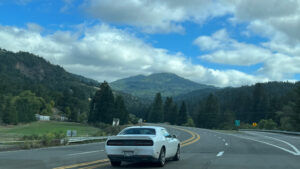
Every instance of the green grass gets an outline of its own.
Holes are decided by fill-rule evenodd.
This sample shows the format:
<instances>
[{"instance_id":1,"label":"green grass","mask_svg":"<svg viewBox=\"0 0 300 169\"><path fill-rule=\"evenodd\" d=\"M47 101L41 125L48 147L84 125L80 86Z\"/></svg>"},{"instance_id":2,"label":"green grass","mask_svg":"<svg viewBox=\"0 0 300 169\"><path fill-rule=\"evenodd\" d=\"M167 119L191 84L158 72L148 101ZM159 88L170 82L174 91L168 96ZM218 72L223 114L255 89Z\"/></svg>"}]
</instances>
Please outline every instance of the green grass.
<instances>
[{"instance_id":1,"label":"green grass","mask_svg":"<svg viewBox=\"0 0 300 169\"><path fill-rule=\"evenodd\" d=\"M38 122L34 122L32 123L13 126L0 126L0 141L3 140L14 140L19 138L25 135L34 135L32 134L42 135L51 132L51 133L58 132L62 132L66 133L67 130L77 130L77 136L90 136L100 131L102 131L98 128L82 124L69 122L59 122L49 121L45 122L39 121Z\"/></svg>"}]
</instances>

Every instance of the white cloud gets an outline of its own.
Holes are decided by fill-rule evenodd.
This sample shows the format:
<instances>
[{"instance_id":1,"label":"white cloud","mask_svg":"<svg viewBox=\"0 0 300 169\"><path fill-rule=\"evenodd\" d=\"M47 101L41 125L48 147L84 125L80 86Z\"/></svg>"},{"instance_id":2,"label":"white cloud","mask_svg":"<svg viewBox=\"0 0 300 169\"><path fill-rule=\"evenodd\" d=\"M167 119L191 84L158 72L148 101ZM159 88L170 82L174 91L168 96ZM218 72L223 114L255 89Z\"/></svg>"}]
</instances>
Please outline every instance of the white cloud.
<instances>
[{"instance_id":1,"label":"white cloud","mask_svg":"<svg viewBox=\"0 0 300 169\"><path fill-rule=\"evenodd\" d=\"M234 16L231 20L237 23L244 22L249 23L248 29L253 32L259 35L266 37L270 39L270 43L274 43L279 44L288 45L292 47L300 43L300 1L294 0L288 0L284 1L280 0L262 0L264 1L256 0L251 1L233 1L232 5L235 6Z\"/></svg>"},{"instance_id":2,"label":"white cloud","mask_svg":"<svg viewBox=\"0 0 300 169\"><path fill-rule=\"evenodd\" d=\"M263 61L264 65L257 71L274 80L280 80L293 78L294 75L300 73L300 33L300 1L294 0L288 0L284 1L280 0L262 0L264 1L257 0L247 1L240 0L236 1L230 1L234 7L233 18L231 19L235 24L244 23L248 23L247 31L266 38L269 40L255 46L261 45L272 52L272 56Z\"/></svg>"},{"instance_id":3,"label":"white cloud","mask_svg":"<svg viewBox=\"0 0 300 169\"><path fill-rule=\"evenodd\" d=\"M172 72L200 83L210 84L218 86L236 86L252 84L258 81L266 81L268 78L250 75L234 70L227 70L223 71L219 70L209 69L201 65L197 65L190 62L187 57L180 53L174 54L170 54L167 50L153 47L128 32L103 24L88 28L86 27L79 31L74 33L63 31L58 31L52 34L44 35L37 31L6 26L0 26L0 47L8 50L17 51L28 51L44 57L53 63L61 65L71 72L93 78L100 81L106 80L111 81L122 78L139 74L149 74L155 72Z\"/></svg>"},{"instance_id":4,"label":"white cloud","mask_svg":"<svg viewBox=\"0 0 300 169\"><path fill-rule=\"evenodd\" d=\"M216 63L234 65L248 66L263 62L272 56L272 53L268 50L258 46L250 44L239 42L229 37L225 29L223 29L218 31L211 36L201 36L197 38L194 42L201 50L205 51L209 51L209 53L204 55L199 56L200 58Z\"/></svg>"},{"instance_id":5,"label":"white cloud","mask_svg":"<svg viewBox=\"0 0 300 169\"><path fill-rule=\"evenodd\" d=\"M238 42L237 40L230 38L225 29L223 29L218 31L210 36L201 36L197 38L194 42L200 49L204 51L208 51L208 54L201 55L199 58L207 60L211 62L222 64L236 65L243 66L250 66L258 63L262 63L262 67L257 70L257 75L267 77L272 80L288 80L292 79L294 75L300 73L300 45L298 44L292 46L282 42L271 41L262 43L262 46Z\"/></svg>"},{"instance_id":6,"label":"white cloud","mask_svg":"<svg viewBox=\"0 0 300 169\"><path fill-rule=\"evenodd\" d=\"M275 54L272 59L270 59L265 63L264 67L260 68L258 71L269 76L270 77L275 80L290 79L294 77L292 76L296 73L300 73L300 57L290 57L285 55L279 54Z\"/></svg>"},{"instance_id":7,"label":"white cloud","mask_svg":"<svg viewBox=\"0 0 300 169\"><path fill-rule=\"evenodd\" d=\"M192 21L200 23L204 22L206 19L217 16L220 16L226 13L232 9L224 2L212 0L190 0L186 1L178 0L116 0L112 3L111 0L86 0L84 7L87 13L94 17L99 19L102 21L110 23L115 23L131 25L139 27L145 32L152 33L161 32L159 33L178 32L182 32L185 30L181 25L182 22L187 21Z\"/></svg>"}]
</instances>

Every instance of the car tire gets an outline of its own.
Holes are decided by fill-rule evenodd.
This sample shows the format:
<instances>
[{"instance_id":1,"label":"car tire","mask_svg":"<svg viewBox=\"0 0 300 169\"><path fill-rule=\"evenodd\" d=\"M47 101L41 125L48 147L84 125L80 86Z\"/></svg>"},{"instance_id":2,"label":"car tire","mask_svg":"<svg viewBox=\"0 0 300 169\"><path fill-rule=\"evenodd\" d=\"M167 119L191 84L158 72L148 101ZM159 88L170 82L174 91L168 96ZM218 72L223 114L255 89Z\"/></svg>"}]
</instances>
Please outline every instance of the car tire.
<instances>
[{"instance_id":1,"label":"car tire","mask_svg":"<svg viewBox=\"0 0 300 169\"><path fill-rule=\"evenodd\" d=\"M175 161L179 161L180 159L180 146L179 144L175 155L173 159Z\"/></svg>"},{"instance_id":2,"label":"car tire","mask_svg":"<svg viewBox=\"0 0 300 169\"><path fill-rule=\"evenodd\" d=\"M166 160L165 153L166 153L164 147L162 148L161 149L158 161L158 165L159 167L163 167L165 164Z\"/></svg>"},{"instance_id":3,"label":"car tire","mask_svg":"<svg viewBox=\"0 0 300 169\"><path fill-rule=\"evenodd\" d=\"M112 166L115 167L116 167L121 165L121 161L110 161Z\"/></svg>"}]
</instances>

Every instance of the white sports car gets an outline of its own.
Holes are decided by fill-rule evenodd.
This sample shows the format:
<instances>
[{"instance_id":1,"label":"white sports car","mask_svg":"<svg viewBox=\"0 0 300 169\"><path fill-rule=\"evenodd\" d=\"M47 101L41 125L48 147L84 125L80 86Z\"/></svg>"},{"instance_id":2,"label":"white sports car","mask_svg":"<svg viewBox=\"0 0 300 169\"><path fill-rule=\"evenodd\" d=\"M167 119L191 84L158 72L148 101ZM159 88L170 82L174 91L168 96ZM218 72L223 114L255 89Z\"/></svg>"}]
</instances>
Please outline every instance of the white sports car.
<instances>
[{"instance_id":1,"label":"white sports car","mask_svg":"<svg viewBox=\"0 0 300 169\"><path fill-rule=\"evenodd\" d=\"M164 127L148 126L135 126L126 128L120 132L117 136L113 136L108 138L105 145L105 149L112 166L120 166L122 161L134 162L147 161L151 161L155 162L160 166L164 166L166 159L179 160L180 156L180 142L175 135L171 136Z\"/></svg>"}]
</instances>

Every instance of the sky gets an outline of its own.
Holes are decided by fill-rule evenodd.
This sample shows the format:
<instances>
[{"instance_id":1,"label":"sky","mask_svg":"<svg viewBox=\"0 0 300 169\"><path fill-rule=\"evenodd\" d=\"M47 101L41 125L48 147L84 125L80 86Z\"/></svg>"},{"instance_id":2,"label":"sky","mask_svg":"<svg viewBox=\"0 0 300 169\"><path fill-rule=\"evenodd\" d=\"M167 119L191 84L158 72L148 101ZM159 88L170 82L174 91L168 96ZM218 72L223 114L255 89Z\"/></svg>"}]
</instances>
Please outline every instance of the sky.
<instances>
[{"instance_id":1,"label":"sky","mask_svg":"<svg viewBox=\"0 0 300 169\"><path fill-rule=\"evenodd\" d=\"M220 87L250 85L258 82L279 81L299 81L300 74L300 1L294 0L180 0L0 0L0 48L16 52L25 51L41 56L52 63L61 66L70 72L100 81L105 81L111 82L118 79L141 74L146 75L163 72L173 73L196 82Z\"/></svg>"}]
</instances>

